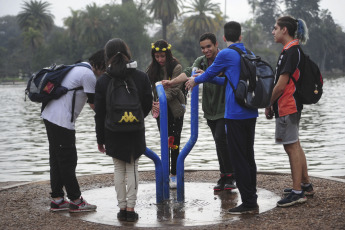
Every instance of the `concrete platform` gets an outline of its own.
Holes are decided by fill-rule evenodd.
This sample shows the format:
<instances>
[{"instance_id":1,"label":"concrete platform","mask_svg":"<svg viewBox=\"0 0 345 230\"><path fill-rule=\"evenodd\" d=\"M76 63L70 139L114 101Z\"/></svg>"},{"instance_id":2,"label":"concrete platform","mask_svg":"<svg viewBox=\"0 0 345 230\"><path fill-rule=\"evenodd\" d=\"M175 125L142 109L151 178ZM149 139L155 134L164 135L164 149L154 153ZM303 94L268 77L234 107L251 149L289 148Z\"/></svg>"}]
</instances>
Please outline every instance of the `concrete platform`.
<instances>
[{"instance_id":1,"label":"concrete platform","mask_svg":"<svg viewBox=\"0 0 345 230\"><path fill-rule=\"evenodd\" d=\"M121 222L117 220L116 216L118 211L116 195L114 186L90 190L83 192L83 196L93 204L97 205L97 212L74 213L62 212L60 214L68 217L80 219L91 222L115 226L154 227L172 227L199 226L229 222L249 217L246 214L241 216L228 214L227 210L241 204L240 194L237 189L231 192L224 191L215 193L213 191L214 184L210 183L185 182L185 203L178 203L176 200L176 190L170 190L170 200L160 205L156 205L155 183L151 182L143 182L139 184L138 199L135 209L139 215L139 219L136 223ZM276 203L280 198L275 194L267 190L258 188L258 194L259 214L276 207Z\"/></svg>"}]
</instances>

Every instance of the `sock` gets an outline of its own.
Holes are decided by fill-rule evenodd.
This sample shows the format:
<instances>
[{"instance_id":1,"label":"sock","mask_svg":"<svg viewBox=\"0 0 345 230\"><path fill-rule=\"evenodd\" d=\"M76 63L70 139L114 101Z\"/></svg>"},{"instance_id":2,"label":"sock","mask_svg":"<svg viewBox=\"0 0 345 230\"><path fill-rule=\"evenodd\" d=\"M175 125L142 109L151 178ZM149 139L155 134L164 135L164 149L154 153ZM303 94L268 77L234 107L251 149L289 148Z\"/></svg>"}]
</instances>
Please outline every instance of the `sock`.
<instances>
[{"instance_id":1,"label":"sock","mask_svg":"<svg viewBox=\"0 0 345 230\"><path fill-rule=\"evenodd\" d=\"M303 192L300 190L292 190L292 192L294 192L296 194L301 194Z\"/></svg>"},{"instance_id":2,"label":"sock","mask_svg":"<svg viewBox=\"0 0 345 230\"><path fill-rule=\"evenodd\" d=\"M301 183L302 188L303 187L307 187L310 186L310 183Z\"/></svg>"},{"instance_id":3,"label":"sock","mask_svg":"<svg viewBox=\"0 0 345 230\"><path fill-rule=\"evenodd\" d=\"M56 204L58 204L63 203L61 202L65 199L62 198L58 200L55 200L53 199Z\"/></svg>"}]
</instances>

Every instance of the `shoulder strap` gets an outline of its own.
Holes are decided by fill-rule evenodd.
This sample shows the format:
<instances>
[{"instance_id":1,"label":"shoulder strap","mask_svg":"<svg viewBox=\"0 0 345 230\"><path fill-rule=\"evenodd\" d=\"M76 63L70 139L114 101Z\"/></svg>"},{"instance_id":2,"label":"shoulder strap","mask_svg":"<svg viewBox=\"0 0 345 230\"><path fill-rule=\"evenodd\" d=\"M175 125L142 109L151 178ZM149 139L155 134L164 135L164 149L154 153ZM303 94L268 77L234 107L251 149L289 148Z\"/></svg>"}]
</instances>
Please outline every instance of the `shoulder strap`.
<instances>
[{"instance_id":1,"label":"shoulder strap","mask_svg":"<svg viewBox=\"0 0 345 230\"><path fill-rule=\"evenodd\" d=\"M241 49L235 46L231 46L227 48L232 49L236 51L241 55L241 54L245 54Z\"/></svg>"},{"instance_id":2,"label":"shoulder strap","mask_svg":"<svg viewBox=\"0 0 345 230\"><path fill-rule=\"evenodd\" d=\"M82 62L74 64L74 66L78 66L85 67L91 70L92 70L92 69L89 64L83 63Z\"/></svg>"}]
</instances>

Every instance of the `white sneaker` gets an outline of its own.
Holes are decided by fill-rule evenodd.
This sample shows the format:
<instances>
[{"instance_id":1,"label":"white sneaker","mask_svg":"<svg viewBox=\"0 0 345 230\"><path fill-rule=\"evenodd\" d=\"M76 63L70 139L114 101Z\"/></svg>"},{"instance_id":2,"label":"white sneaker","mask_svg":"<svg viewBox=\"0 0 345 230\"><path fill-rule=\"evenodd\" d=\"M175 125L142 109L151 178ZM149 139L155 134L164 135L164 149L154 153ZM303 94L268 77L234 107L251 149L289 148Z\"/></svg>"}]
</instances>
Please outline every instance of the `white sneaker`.
<instances>
[{"instance_id":1,"label":"white sneaker","mask_svg":"<svg viewBox=\"0 0 345 230\"><path fill-rule=\"evenodd\" d=\"M176 176L172 176L170 177L169 186L172 190L173 189L177 188L177 180Z\"/></svg>"}]
</instances>

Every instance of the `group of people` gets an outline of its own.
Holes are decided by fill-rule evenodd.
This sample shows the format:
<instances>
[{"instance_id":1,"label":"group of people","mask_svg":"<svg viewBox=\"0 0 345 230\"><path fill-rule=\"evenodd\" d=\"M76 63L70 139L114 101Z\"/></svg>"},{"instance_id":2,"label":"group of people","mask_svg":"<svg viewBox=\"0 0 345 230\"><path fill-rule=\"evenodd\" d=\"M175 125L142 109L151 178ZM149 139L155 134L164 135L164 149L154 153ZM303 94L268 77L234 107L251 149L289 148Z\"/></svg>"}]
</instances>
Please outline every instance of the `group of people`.
<instances>
[{"instance_id":1,"label":"group of people","mask_svg":"<svg viewBox=\"0 0 345 230\"><path fill-rule=\"evenodd\" d=\"M75 121L87 101L95 112L96 131L98 150L113 158L114 166L114 178L119 210L117 218L122 221L136 221L140 217L134 210L136 204L138 188L138 159L146 150L145 128L131 132L115 132L106 128L107 106L106 100L108 87L112 79L126 80L129 75L136 86L144 118L151 112L160 129L158 96L155 87L155 83L161 81L165 89L168 107L168 136L173 136L175 148L171 148L170 188L176 188L176 163L178 155L186 101L185 88L191 90L197 84L203 83L202 108L214 139L219 163L220 177L213 191L238 189L243 203L227 212L234 214L257 213L259 208L257 201L257 171L254 152L255 128L259 110L247 108L238 104L229 82L236 86L239 80L241 67L240 56L235 50L227 48L219 51L217 37L211 33L204 33L198 41L203 55L197 58L191 67L183 69L180 63L172 54L172 46L164 40L159 40L151 44L152 61L145 72L139 70L134 67L129 47L123 40L116 38L109 40L103 49L91 56L88 63L93 68L78 67L72 68L61 84L68 88L84 87L76 92L76 102L74 106L74 119L71 123L70 115L72 110L71 99L73 93L69 92L58 99L52 101L44 108L42 115L49 140L51 193L51 211L68 210L72 212L91 211L96 210L96 206L88 203L82 198L75 172L77 164L77 153L75 143ZM277 19L272 32L275 42L284 46L277 62L275 80L270 106L265 109L265 114L268 119L276 118L276 127L275 142L283 145L289 158L293 184L292 188L284 189L283 193L287 195L277 202L277 206L285 207L306 202L306 195L314 195L314 190L308 176L306 158L299 140L299 123L303 106L296 92L294 82L289 78L299 79L304 60L299 43L304 43L308 38L308 30L303 20L285 16ZM242 41L241 26L238 22L232 21L224 25L224 41L228 47L234 46L246 53L246 49ZM197 74L191 77L192 67L198 67ZM65 200L64 187L69 201Z\"/></svg>"}]
</instances>

